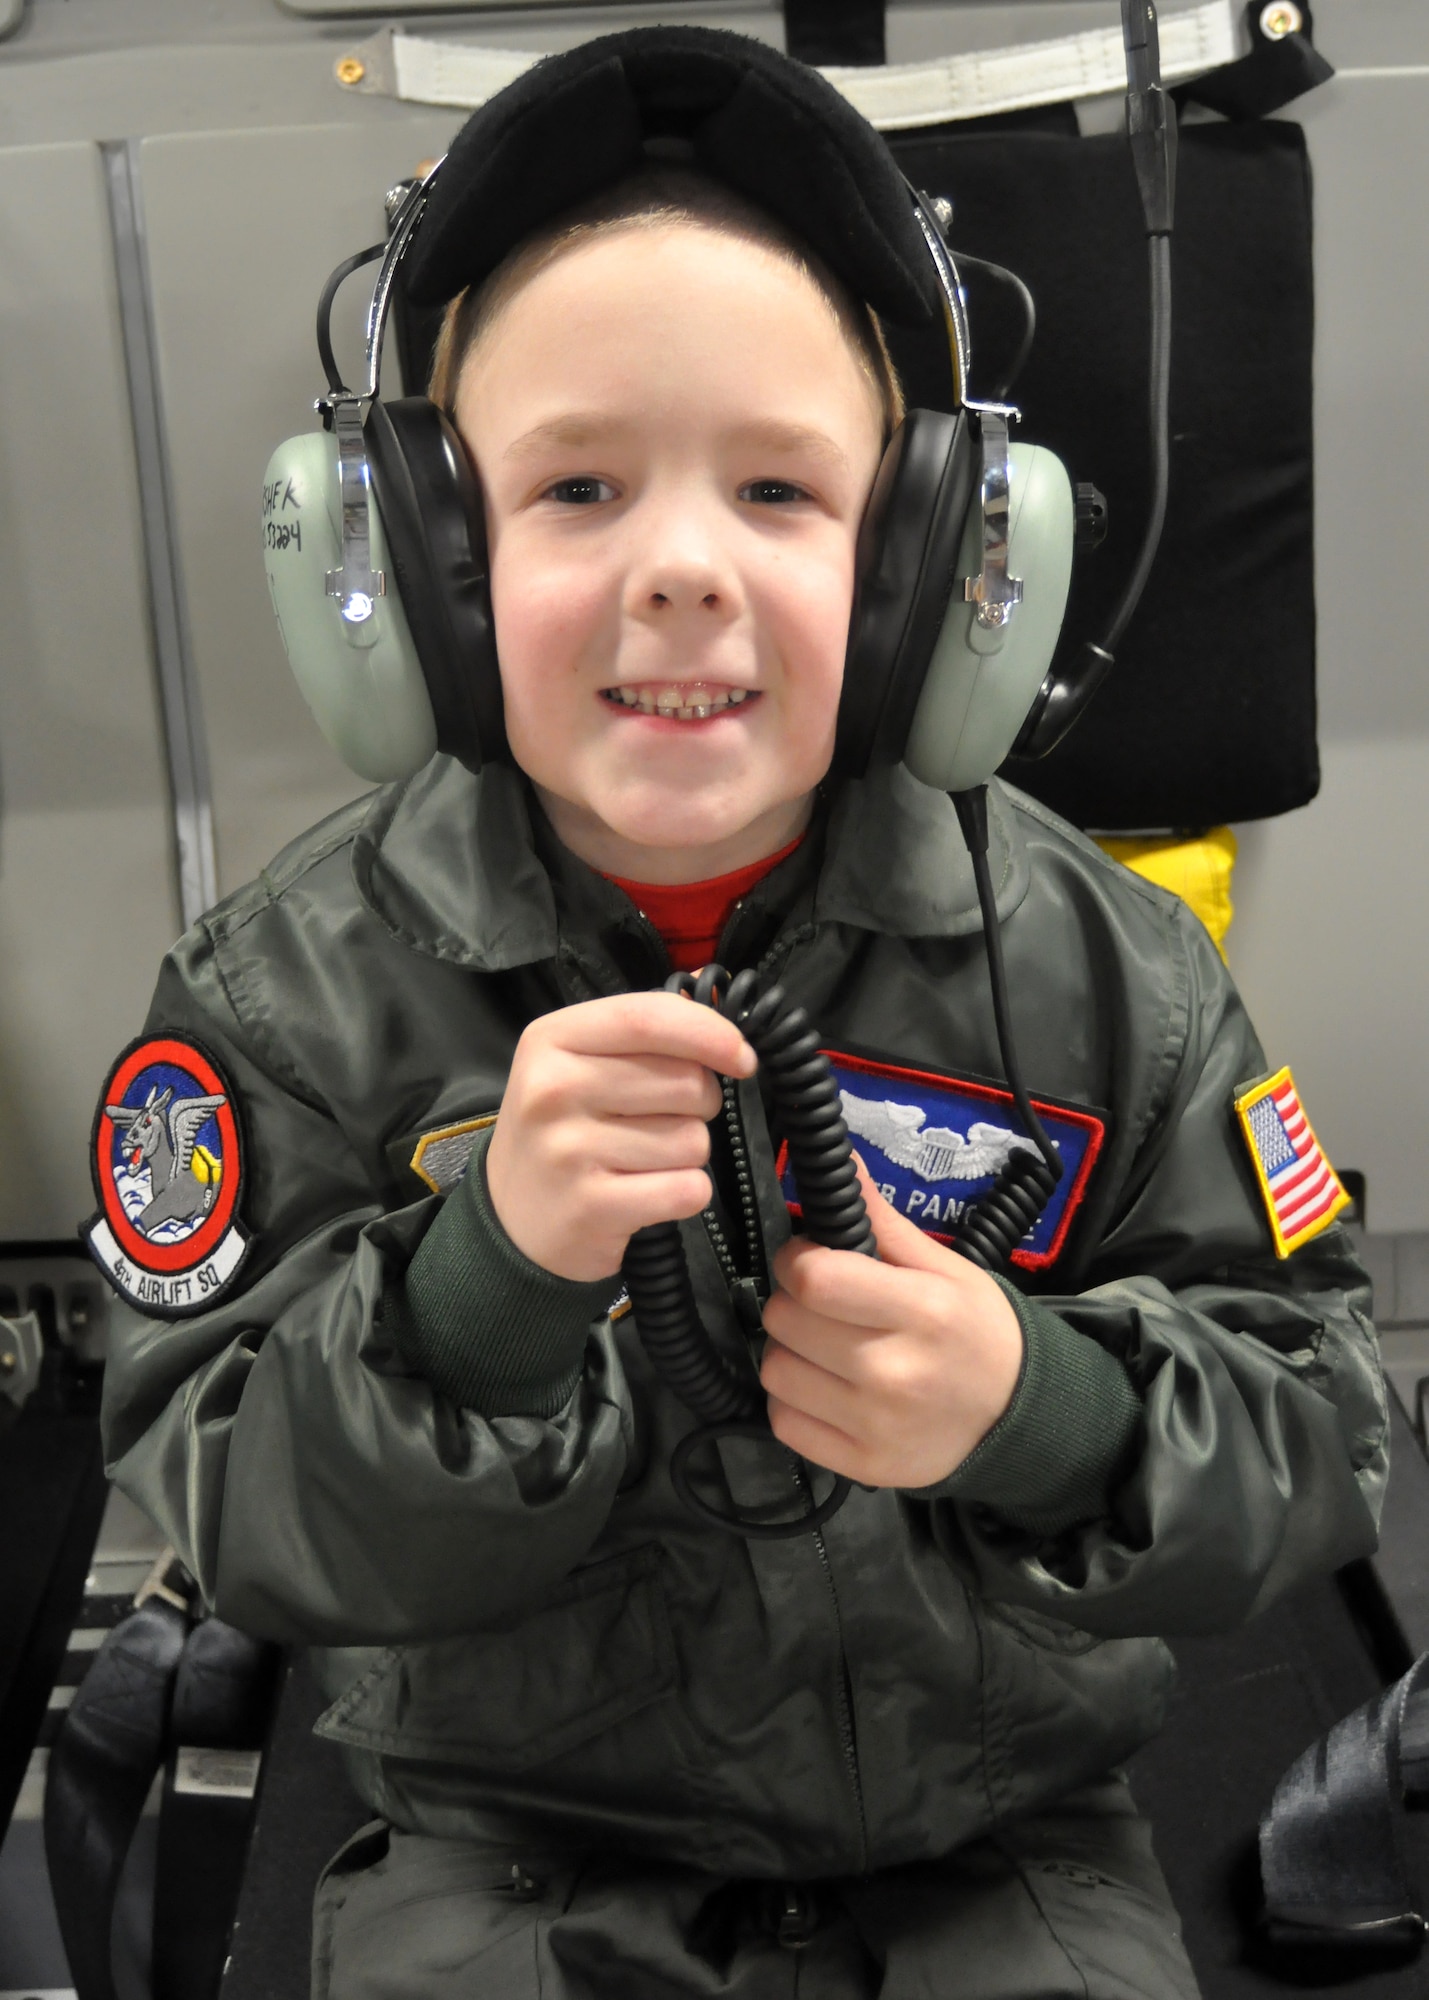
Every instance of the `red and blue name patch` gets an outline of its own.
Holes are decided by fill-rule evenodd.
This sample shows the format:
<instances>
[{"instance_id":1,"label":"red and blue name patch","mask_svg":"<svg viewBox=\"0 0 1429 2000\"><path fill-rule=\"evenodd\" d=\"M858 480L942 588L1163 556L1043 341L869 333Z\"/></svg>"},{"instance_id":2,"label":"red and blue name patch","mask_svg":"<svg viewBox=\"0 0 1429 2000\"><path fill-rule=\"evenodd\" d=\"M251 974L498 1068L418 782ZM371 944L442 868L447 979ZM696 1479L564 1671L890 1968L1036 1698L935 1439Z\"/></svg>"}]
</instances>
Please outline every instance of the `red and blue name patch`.
<instances>
[{"instance_id":1,"label":"red and blue name patch","mask_svg":"<svg viewBox=\"0 0 1429 2000\"><path fill-rule=\"evenodd\" d=\"M99 1210L84 1230L89 1249L118 1291L141 1311L161 1317L180 1317L209 1308L231 1285L247 1253L248 1237L236 1218L243 1176L240 1131L233 1095L213 1059L193 1041L176 1036L140 1038L117 1059L102 1090L93 1128L91 1166Z\"/></svg>"},{"instance_id":2,"label":"red and blue name patch","mask_svg":"<svg viewBox=\"0 0 1429 2000\"><path fill-rule=\"evenodd\" d=\"M825 1049L853 1144L886 1201L940 1241L951 1242L964 1213L991 1190L997 1175L1018 1150L1038 1150L1021 1125L1010 1090L982 1082L904 1067ZM1055 1105L1033 1097L1032 1102L1063 1163L1063 1175L1040 1216L1011 1258L1014 1264L1032 1270L1049 1267L1060 1254L1104 1140L1106 1122L1092 1111ZM784 1147L777 1163L790 1212L800 1214L797 1191Z\"/></svg>"}]
</instances>

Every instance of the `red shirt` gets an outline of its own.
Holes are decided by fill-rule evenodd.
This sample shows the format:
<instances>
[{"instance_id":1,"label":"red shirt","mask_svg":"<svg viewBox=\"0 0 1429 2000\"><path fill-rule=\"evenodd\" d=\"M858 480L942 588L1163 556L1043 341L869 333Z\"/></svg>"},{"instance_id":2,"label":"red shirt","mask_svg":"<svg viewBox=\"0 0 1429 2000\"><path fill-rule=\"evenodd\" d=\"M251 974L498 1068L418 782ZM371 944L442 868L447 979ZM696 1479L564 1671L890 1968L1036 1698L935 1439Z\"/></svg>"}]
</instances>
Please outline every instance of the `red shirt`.
<instances>
[{"instance_id":1,"label":"red shirt","mask_svg":"<svg viewBox=\"0 0 1429 2000\"><path fill-rule=\"evenodd\" d=\"M675 970L694 972L715 959L719 938L736 903L801 844L802 834L780 851L738 870L703 882L673 885L646 884L611 875L606 877L626 893L661 935Z\"/></svg>"}]
</instances>

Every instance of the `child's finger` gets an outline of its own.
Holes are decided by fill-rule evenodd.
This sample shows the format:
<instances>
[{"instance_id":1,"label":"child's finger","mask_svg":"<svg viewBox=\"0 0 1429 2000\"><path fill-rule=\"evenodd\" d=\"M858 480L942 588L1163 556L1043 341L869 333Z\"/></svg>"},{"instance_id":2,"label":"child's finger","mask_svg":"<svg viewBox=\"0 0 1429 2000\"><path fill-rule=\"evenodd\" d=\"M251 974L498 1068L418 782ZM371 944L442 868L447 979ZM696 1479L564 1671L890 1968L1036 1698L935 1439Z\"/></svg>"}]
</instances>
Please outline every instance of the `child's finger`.
<instances>
[{"instance_id":1,"label":"child's finger","mask_svg":"<svg viewBox=\"0 0 1429 2000\"><path fill-rule=\"evenodd\" d=\"M595 1058L579 1077L580 1102L589 1111L620 1118L656 1115L697 1115L707 1123L718 1114L723 1099L716 1076L704 1065L661 1056Z\"/></svg>"},{"instance_id":2,"label":"child's finger","mask_svg":"<svg viewBox=\"0 0 1429 2000\"><path fill-rule=\"evenodd\" d=\"M815 1348L836 1325L855 1335L900 1329L908 1325L927 1296L926 1272L910 1267L899 1268L889 1261L825 1248L801 1237L782 1246L773 1263L778 1287L765 1311L766 1324L782 1341L803 1351L807 1344ZM781 1297L808 1321L808 1329L785 1331Z\"/></svg>"},{"instance_id":3,"label":"child's finger","mask_svg":"<svg viewBox=\"0 0 1429 2000\"><path fill-rule=\"evenodd\" d=\"M951 1264L956 1270L961 1263L954 1253L931 1237L908 1218L898 1213L885 1199L871 1178L861 1157L855 1151L854 1158L861 1189L873 1228L879 1256L885 1262L898 1267L947 1273Z\"/></svg>"},{"instance_id":4,"label":"child's finger","mask_svg":"<svg viewBox=\"0 0 1429 2000\"><path fill-rule=\"evenodd\" d=\"M737 1028L709 1007L692 1004L679 995L660 992L621 995L568 1007L547 1021L552 1040L572 1053L615 1056L644 1054L688 1059L725 1075L750 1076L758 1065L752 1047Z\"/></svg>"}]
</instances>

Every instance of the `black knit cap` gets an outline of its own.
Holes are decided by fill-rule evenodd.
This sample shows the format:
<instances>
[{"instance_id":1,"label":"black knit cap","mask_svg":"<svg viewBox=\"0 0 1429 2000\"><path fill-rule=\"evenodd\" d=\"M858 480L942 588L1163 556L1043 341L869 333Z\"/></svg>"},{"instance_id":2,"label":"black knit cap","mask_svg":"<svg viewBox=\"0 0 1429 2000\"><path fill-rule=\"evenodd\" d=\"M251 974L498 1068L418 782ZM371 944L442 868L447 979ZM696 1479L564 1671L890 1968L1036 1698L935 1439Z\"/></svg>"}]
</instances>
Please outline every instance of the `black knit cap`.
<instances>
[{"instance_id":1,"label":"black knit cap","mask_svg":"<svg viewBox=\"0 0 1429 2000\"><path fill-rule=\"evenodd\" d=\"M735 189L787 225L864 301L892 321L914 326L940 322L942 303L903 178L880 135L817 71L745 35L696 27L650 27L604 36L539 62L477 110L456 135L406 264L407 292L415 305L438 305L487 276L531 231L680 144L690 164Z\"/></svg>"}]
</instances>

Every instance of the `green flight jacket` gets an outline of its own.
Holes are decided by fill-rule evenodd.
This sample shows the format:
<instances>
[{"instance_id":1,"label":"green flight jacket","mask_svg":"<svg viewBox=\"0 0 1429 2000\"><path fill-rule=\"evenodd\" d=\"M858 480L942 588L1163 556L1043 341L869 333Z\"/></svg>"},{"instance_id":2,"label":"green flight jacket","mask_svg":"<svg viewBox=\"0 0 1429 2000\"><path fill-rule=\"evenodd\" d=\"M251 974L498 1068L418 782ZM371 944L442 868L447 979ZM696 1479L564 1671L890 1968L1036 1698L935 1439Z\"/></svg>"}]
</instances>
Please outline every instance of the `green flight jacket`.
<instances>
[{"instance_id":1,"label":"green flight jacket","mask_svg":"<svg viewBox=\"0 0 1429 2000\"><path fill-rule=\"evenodd\" d=\"M485 1416L440 1394L411 1363L384 1308L441 1203L408 1169L421 1135L496 1110L522 1026L553 1007L662 980L663 948L623 894L556 846L507 767L475 777L441 759L326 821L194 928L164 963L149 1028L194 1037L225 1071L245 1124L249 1261L231 1293L204 1315L160 1322L118 1306L103 1411L111 1472L171 1537L219 1615L258 1634L315 1645L333 1704L324 1720L374 1811L430 1835L618 1847L746 1877L844 1876L933 1856L1060 1796L1126 1757L1160 1725L1172 1667L1159 1635L1225 1629L1294 1584L1372 1549L1385 1470L1386 1415L1363 1274L1338 1226L1279 1262L1232 1106L1237 1087L1267 1068L1237 995L1200 922L1027 797L992 786L992 863L1021 1059L1033 1095L1100 1110L1108 1135L1061 1255L1018 1284L1125 1367L1143 1417L1103 1514L1041 1539L971 1496L858 1491L820 1534L752 1544L698 1523L673 1494L667 1461L693 1420L652 1375L629 1314L590 1325L579 1380L554 1416ZM835 791L825 831L738 908L720 946L727 963L765 962L820 1027L826 1043L906 1066L995 1079L1001 1074L972 873L950 803L897 768ZM740 1504L790 1492L777 1446L721 1447ZM698 1222L684 1228L697 1290L717 1337L738 1338L718 1263ZM767 1157L761 1177L770 1248L787 1224Z\"/></svg>"}]
</instances>

